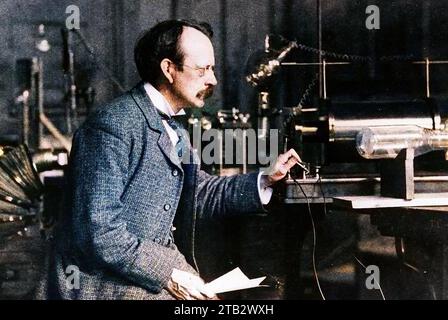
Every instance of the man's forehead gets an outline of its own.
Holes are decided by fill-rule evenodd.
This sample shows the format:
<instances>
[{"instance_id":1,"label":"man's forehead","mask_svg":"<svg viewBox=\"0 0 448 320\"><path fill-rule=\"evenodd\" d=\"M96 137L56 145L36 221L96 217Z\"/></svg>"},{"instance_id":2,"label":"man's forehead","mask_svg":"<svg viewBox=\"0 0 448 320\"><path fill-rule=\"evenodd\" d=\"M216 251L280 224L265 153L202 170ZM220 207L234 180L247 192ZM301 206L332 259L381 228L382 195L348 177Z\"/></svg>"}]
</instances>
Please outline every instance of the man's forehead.
<instances>
[{"instance_id":1,"label":"man's forehead","mask_svg":"<svg viewBox=\"0 0 448 320\"><path fill-rule=\"evenodd\" d=\"M195 28L187 26L184 26L183 29L181 37L183 37L189 40L194 40L203 41L207 42L207 41L211 43L209 38L201 31Z\"/></svg>"},{"instance_id":2,"label":"man's forehead","mask_svg":"<svg viewBox=\"0 0 448 320\"><path fill-rule=\"evenodd\" d=\"M207 60L214 59L214 55L213 46L209 38L205 34L198 30L194 28L190 27L184 27L180 40L180 44L183 52L185 56L185 58L190 57L193 59Z\"/></svg>"}]
</instances>

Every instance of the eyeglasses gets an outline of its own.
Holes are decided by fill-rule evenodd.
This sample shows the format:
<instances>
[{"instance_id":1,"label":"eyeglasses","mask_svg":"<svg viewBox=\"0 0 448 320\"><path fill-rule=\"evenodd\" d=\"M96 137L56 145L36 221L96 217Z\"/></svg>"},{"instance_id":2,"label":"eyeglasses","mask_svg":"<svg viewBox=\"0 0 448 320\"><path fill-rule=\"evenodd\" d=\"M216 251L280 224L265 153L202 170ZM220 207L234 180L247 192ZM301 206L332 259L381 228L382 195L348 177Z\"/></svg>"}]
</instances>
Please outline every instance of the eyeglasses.
<instances>
[{"instance_id":1,"label":"eyeglasses","mask_svg":"<svg viewBox=\"0 0 448 320\"><path fill-rule=\"evenodd\" d=\"M204 77L206 72L206 71L210 71L214 73L215 71L215 66L211 65L209 65L205 67L194 67L184 64L177 64L175 65L186 67L194 70L199 72L198 73L199 77Z\"/></svg>"}]
</instances>

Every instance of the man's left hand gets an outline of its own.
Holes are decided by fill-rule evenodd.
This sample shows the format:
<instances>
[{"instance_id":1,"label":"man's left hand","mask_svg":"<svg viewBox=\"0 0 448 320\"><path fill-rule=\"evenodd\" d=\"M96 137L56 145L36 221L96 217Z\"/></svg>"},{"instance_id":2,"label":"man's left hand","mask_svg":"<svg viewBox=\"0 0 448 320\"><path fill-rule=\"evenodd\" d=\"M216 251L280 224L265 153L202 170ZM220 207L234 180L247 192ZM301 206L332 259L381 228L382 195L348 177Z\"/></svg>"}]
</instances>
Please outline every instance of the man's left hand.
<instances>
[{"instance_id":1,"label":"man's left hand","mask_svg":"<svg viewBox=\"0 0 448 320\"><path fill-rule=\"evenodd\" d=\"M290 149L290 150L283 154L279 155L271 171L267 174L261 177L263 185L268 188L285 177L290 169L295 165L301 161L301 159L297 153L294 149Z\"/></svg>"}]
</instances>

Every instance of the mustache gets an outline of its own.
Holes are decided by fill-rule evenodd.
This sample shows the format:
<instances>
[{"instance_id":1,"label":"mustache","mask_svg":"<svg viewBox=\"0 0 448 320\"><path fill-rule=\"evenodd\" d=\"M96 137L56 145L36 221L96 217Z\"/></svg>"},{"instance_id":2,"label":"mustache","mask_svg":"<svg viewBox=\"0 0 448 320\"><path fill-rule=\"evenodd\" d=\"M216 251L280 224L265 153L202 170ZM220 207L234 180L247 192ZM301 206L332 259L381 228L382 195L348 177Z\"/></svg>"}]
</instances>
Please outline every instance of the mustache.
<instances>
[{"instance_id":1,"label":"mustache","mask_svg":"<svg viewBox=\"0 0 448 320\"><path fill-rule=\"evenodd\" d=\"M197 96L200 98L206 99L212 96L214 91L214 89L213 87L209 87L205 89L198 92Z\"/></svg>"}]
</instances>

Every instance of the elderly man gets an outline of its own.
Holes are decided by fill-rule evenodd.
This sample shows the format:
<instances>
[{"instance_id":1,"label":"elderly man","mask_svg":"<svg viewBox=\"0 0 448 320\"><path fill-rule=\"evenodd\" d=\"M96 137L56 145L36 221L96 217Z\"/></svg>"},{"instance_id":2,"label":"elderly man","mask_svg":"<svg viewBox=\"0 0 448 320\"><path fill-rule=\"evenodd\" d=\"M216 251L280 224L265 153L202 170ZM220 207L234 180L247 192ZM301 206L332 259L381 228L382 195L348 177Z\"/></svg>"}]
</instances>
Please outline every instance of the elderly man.
<instances>
[{"instance_id":1,"label":"elderly man","mask_svg":"<svg viewBox=\"0 0 448 320\"><path fill-rule=\"evenodd\" d=\"M69 191L68 210L61 221L49 262L47 277L41 283L37 293L39 298L79 299L214 299L214 293L207 291L197 271L194 255L195 223L197 219L229 214L243 214L260 211L269 201L271 193L270 186L284 177L288 170L301 160L293 149L279 157L270 174L263 175L255 173L230 177L213 177L201 171L197 162L181 161L186 158L192 159L193 151L186 136L172 117L184 113L184 107L204 107L205 99L210 96L217 81L214 72L215 58L211 41L212 33L209 25L185 20L170 20L158 24L143 35L135 46L135 60L142 82L130 91L91 115L74 135L68 180Z\"/></svg>"}]
</instances>

